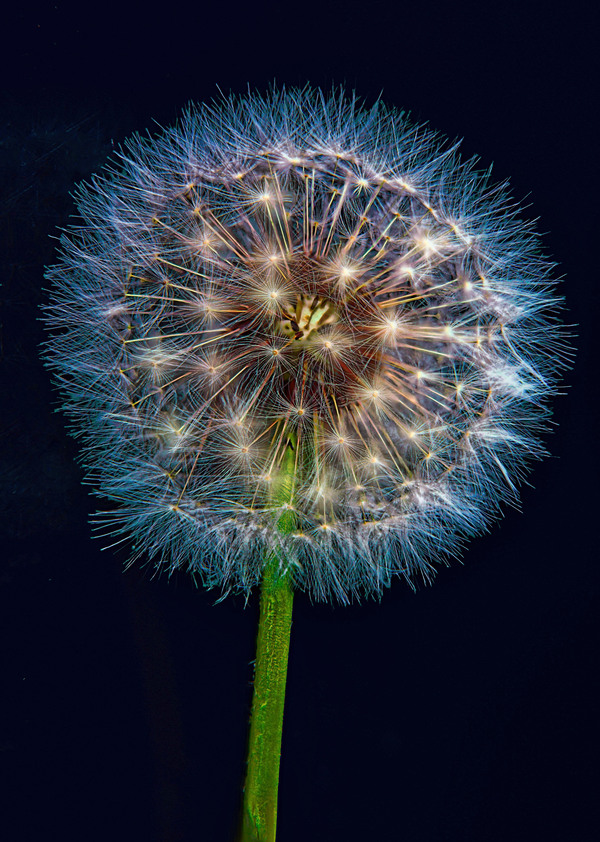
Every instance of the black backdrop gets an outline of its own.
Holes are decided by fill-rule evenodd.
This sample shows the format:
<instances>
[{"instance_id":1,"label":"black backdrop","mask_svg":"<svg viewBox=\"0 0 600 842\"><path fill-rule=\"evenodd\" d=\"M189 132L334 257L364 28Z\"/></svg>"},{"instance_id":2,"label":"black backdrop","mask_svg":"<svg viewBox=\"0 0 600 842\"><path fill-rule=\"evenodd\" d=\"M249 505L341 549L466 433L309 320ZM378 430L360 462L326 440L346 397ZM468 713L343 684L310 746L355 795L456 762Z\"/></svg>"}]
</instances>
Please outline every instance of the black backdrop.
<instances>
[{"instance_id":1,"label":"black backdrop","mask_svg":"<svg viewBox=\"0 0 600 842\"><path fill-rule=\"evenodd\" d=\"M378 95L451 137L464 137L464 155L479 154L539 218L547 252L559 263L571 322L578 324L578 358L555 405L556 432L547 440L554 457L537 465L522 493L522 513L510 509L489 534L471 542L462 564L441 570L435 585L413 593L399 582L378 603L336 609L296 597L281 770L279 840L452 842L456 841L597 839L595 711L598 703L596 653L598 641L597 492L597 326L598 315L596 81L592 73L594 14L570 3L560 12L539 6L443 4L348 3L196 6L74 8L59 2L39 10L12 8L5 17L0 124L2 323L0 590L3 653L0 744L8 809L0 813L7 839L112 839L157 841L232 840L243 770L258 605L233 597L215 606L216 594L199 591L187 577L155 578L148 566L123 571L126 553L102 549L90 536L88 518L98 505L85 488L46 373L38 360L43 267L52 262L57 226L68 225L72 184L97 170L114 144L135 131L172 122L188 101L270 84L344 84L372 102Z\"/></svg>"}]
</instances>

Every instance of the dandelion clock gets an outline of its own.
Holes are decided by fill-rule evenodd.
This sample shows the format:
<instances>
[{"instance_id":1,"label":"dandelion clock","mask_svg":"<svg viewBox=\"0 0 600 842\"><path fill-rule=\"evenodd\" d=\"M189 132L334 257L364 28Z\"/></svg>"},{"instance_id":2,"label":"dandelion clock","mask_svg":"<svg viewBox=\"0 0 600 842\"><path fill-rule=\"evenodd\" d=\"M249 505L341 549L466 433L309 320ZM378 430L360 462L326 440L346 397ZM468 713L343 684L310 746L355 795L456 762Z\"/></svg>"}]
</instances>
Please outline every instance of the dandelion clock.
<instances>
[{"instance_id":1,"label":"dandelion clock","mask_svg":"<svg viewBox=\"0 0 600 842\"><path fill-rule=\"evenodd\" d=\"M133 557L150 557L166 572L182 568L222 594L260 589L260 614L241 835L242 842L275 840L280 747L293 592L305 591L312 600L341 602L379 596L395 579L431 581L438 564L459 553L463 539L482 531L503 505L517 500L517 486L531 460L544 454L538 435L549 412L545 406L567 357L550 263L541 254L538 237L506 190L459 156L456 147L379 102L369 110L340 90L327 94L307 88L221 99L212 105L190 106L177 125L156 137L132 137L102 174L77 190L79 224L62 235L59 262L47 272L51 292L44 312L49 332L44 354L78 438L89 483L114 506L98 516L111 540L130 539Z\"/></svg>"}]
</instances>

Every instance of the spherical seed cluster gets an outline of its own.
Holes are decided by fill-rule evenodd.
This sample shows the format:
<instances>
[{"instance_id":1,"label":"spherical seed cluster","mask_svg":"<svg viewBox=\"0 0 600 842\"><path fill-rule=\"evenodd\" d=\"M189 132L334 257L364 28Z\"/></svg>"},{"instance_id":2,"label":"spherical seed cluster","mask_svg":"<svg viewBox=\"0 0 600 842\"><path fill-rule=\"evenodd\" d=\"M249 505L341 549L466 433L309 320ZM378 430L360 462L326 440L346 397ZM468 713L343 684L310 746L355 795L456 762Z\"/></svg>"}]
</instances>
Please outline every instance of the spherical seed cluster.
<instances>
[{"instance_id":1,"label":"spherical seed cluster","mask_svg":"<svg viewBox=\"0 0 600 842\"><path fill-rule=\"evenodd\" d=\"M45 352L84 445L89 478L99 493L119 503L108 515L111 532L133 537L135 557L147 552L168 568L187 567L209 585L246 592L260 581L265 562L276 554L296 585L318 599L379 594L395 575L432 577L433 563L457 551L461 537L480 531L502 502L516 501L516 484L528 460L543 453L536 435L564 355L549 265L540 255L533 226L521 220L504 186L493 186L435 135L380 104L367 111L341 91L330 94L305 89L254 95L189 109L179 124L155 139L132 138L121 151L117 165L78 190L82 226L63 236L61 261L47 273L53 287L46 315L52 333ZM282 479L282 465L294 464L292 481Z\"/></svg>"}]
</instances>

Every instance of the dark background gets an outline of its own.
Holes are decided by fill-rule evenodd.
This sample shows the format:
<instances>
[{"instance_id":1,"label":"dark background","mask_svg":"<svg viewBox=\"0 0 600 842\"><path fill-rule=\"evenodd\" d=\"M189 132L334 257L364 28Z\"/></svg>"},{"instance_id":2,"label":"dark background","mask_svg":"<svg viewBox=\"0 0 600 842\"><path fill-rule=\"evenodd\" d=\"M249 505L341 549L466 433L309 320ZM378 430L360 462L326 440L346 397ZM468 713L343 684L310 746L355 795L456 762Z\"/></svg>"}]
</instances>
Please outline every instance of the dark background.
<instances>
[{"instance_id":1,"label":"dark background","mask_svg":"<svg viewBox=\"0 0 600 842\"><path fill-rule=\"evenodd\" d=\"M577 323L578 357L554 410L558 428L547 440L553 457L537 465L522 493L522 513L510 510L489 534L471 542L461 564L441 571L435 585L413 593L399 582L377 603L336 609L296 597L281 768L278 841L481 842L496 840L590 840L598 838L596 713L598 704L597 430L598 198L597 88L593 60L597 22L582 4L478 4L365 3L358 7L347 3L139 5L136 14L121 5L16 4L4 14L0 115L0 199L2 327L0 589L3 652L0 744L7 802L0 816L7 840L232 841L243 777L258 604L197 590L185 575L156 579L148 566L122 571L127 556L92 541L87 519L99 504L81 484L76 442L67 437L54 393L38 358L43 267L52 262L57 227L69 224L72 184L96 171L116 144L134 131L172 123L186 102L268 84L344 84L371 102L378 96L451 137L464 137L464 155L480 154L499 181L510 175L514 194L532 205L549 255L559 263L570 323Z\"/></svg>"}]
</instances>

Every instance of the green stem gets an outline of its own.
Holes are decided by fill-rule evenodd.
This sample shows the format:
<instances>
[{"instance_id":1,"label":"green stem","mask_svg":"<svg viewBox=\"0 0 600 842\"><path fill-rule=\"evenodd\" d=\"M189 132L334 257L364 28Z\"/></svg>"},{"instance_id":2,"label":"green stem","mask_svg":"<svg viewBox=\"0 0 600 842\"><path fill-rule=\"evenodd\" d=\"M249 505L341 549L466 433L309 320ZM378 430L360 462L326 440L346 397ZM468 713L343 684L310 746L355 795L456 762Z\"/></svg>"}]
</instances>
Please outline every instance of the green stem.
<instances>
[{"instance_id":1,"label":"green stem","mask_svg":"<svg viewBox=\"0 0 600 842\"><path fill-rule=\"evenodd\" d=\"M276 842L277 801L283 717L293 600L293 591L288 572L281 573L280 559L275 555L266 565L261 586L260 611L255 664L254 687L250 727L247 770L245 781L240 842ZM295 468L295 451L292 441L285 451L273 498L277 504L291 503L294 488ZM294 528L295 518L291 509L284 512L278 522L278 529L285 534Z\"/></svg>"}]
</instances>

